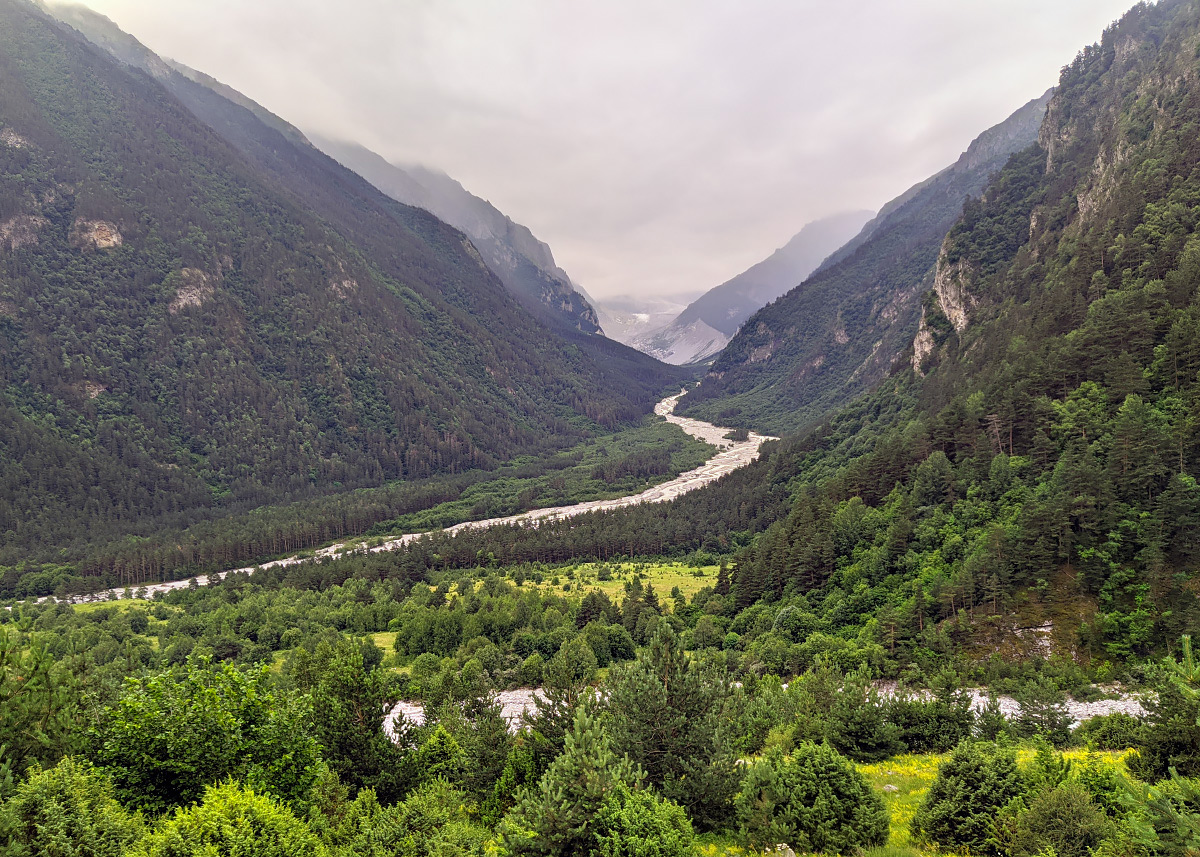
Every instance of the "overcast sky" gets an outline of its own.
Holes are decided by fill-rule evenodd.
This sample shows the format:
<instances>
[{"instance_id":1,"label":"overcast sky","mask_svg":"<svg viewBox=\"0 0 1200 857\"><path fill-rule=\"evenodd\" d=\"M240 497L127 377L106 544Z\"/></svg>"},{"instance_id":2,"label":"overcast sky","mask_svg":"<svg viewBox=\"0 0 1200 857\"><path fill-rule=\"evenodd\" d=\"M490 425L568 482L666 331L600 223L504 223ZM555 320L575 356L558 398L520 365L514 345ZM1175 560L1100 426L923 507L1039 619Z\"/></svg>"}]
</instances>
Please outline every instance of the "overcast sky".
<instances>
[{"instance_id":1,"label":"overcast sky","mask_svg":"<svg viewBox=\"0 0 1200 857\"><path fill-rule=\"evenodd\" d=\"M396 163L421 163L447 172L549 243L560 265L592 295L700 293L765 257L811 220L848 209L875 208L953 161L974 137L1056 82L1059 69L1133 3L1123 0L480 0L85 0L155 51L211 74L303 129L360 142Z\"/></svg>"}]
</instances>

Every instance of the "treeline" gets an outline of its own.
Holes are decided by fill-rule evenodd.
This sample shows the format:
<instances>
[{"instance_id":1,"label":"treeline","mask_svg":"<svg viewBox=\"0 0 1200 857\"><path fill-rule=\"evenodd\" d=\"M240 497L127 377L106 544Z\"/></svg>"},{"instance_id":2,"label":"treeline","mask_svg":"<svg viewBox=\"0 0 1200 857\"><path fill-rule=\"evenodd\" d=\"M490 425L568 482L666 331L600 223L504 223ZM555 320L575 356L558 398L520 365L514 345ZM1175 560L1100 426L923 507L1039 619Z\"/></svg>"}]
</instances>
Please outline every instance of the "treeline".
<instances>
[{"instance_id":1,"label":"treeline","mask_svg":"<svg viewBox=\"0 0 1200 857\"><path fill-rule=\"evenodd\" d=\"M78 560L43 563L31 560L0 568L0 594L22 597L56 594L61 597L108 588L141 585L243 567L274 557L311 549L354 536L381 536L403 532L426 532L468 520L509 515L541 507L619 496L643 489L648 478L658 480L699 466L711 452L711 447L650 416L638 426L590 440L555 455L501 467L353 491L287 505L276 505L198 523L184 529L162 529L152 519L140 521L138 534L107 542L104 528L73 534ZM8 534L15 544L20 536Z\"/></svg>"}]
</instances>

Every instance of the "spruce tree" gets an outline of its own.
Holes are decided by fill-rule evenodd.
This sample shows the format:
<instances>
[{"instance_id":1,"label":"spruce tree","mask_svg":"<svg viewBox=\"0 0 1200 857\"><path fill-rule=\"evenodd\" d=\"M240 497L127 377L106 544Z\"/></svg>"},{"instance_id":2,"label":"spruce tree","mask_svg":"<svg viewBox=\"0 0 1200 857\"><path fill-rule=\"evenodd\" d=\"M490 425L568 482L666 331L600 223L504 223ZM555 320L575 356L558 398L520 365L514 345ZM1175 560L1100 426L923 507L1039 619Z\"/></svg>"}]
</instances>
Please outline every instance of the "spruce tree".
<instances>
[{"instance_id":1,"label":"spruce tree","mask_svg":"<svg viewBox=\"0 0 1200 857\"><path fill-rule=\"evenodd\" d=\"M572 730L566 737L564 751L550 766L536 788L526 794L502 820L497 831L503 850L512 855L546 855L587 854L596 847L597 827L596 818L607 798L619 786L639 789L643 775L626 756L617 756L610 736L597 717L580 708L575 718Z\"/></svg>"},{"instance_id":2,"label":"spruce tree","mask_svg":"<svg viewBox=\"0 0 1200 857\"><path fill-rule=\"evenodd\" d=\"M689 659L670 623L663 622L648 648L639 655L636 661L610 673L607 704L615 748L645 770L648 782L660 790L664 796L683 805L699 828L712 829L726 819L737 785L736 756L729 731L736 699L727 671Z\"/></svg>"}]
</instances>

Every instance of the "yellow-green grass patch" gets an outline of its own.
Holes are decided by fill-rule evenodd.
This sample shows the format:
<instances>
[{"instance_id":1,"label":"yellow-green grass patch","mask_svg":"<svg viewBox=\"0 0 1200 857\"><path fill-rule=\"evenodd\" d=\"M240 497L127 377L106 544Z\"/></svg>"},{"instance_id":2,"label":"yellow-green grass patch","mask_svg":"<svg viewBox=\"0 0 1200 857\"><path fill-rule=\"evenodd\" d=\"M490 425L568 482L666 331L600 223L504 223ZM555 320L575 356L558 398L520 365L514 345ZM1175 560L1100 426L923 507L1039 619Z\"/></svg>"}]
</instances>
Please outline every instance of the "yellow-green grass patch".
<instances>
[{"instance_id":1,"label":"yellow-green grass patch","mask_svg":"<svg viewBox=\"0 0 1200 857\"><path fill-rule=\"evenodd\" d=\"M542 584L535 584L527 577L524 587L530 586L570 597L577 597L595 590L603 592L618 605L625 596L625 585L633 581L635 576L640 576L643 586L651 584L661 604L668 609L671 605L670 595L675 586L689 599L702 588L715 586L719 569L716 565L696 567L679 563L588 563L567 567L555 568L544 571ZM607 580L600 580L600 571L605 568L612 577Z\"/></svg>"}]
</instances>

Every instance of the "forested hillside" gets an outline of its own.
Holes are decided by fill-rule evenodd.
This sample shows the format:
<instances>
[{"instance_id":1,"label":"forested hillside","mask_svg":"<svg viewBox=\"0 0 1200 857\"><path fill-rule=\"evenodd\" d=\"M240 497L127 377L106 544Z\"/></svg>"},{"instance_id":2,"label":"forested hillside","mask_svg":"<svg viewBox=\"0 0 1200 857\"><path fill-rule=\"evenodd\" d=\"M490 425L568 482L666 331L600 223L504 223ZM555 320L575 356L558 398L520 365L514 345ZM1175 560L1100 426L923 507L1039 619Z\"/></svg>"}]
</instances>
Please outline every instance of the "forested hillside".
<instances>
[{"instance_id":1,"label":"forested hillside","mask_svg":"<svg viewBox=\"0 0 1200 857\"><path fill-rule=\"evenodd\" d=\"M2 343L0 526L6 533L1 562L71 557L88 545L194 522L215 513L475 468L566 446L593 433L640 419L672 379L671 371L625 349L619 355L587 350L545 329L508 294L460 233L418 210L399 205L319 153L290 139L245 108L176 75L175 87L194 87L187 106L153 78L125 66L24 1L0 3L0 287Z\"/></svg>"},{"instance_id":2,"label":"forested hillside","mask_svg":"<svg viewBox=\"0 0 1200 857\"><path fill-rule=\"evenodd\" d=\"M1192 1L1138 7L1065 69L1036 144L1014 156L943 241L933 289L920 298L927 340L876 390L812 430L768 448L763 461L669 507L573 520L532 533L474 533L431 547L442 560L470 565L478 550L512 561L695 550L738 551L726 617L749 632L738 645L769 663L786 663L814 631L835 635L837 647L883 647L895 668L934 652L1002 651L1031 656L1043 644L1072 657L1117 663L1161 649L1200 621L1196 576L1200 554L1200 438L1195 417L1200 384L1200 246L1194 234L1200 212L1200 152L1194 131L1200 121L1200 7ZM791 630L778 622L789 610Z\"/></svg>"},{"instance_id":3,"label":"forested hillside","mask_svg":"<svg viewBox=\"0 0 1200 857\"><path fill-rule=\"evenodd\" d=\"M872 387L885 377L911 341L920 313L920 295L928 286L941 242L962 211L963 202L969 195L978 195L1011 154L1035 142L1049 93L1025 105L1004 122L980 135L954 164L887 204L856 238L832 255L811 277L750 317L714 363L699 388L687 395L680 412L779 434L811 428L826 415Z\"/></svg>"}]
</instances>

